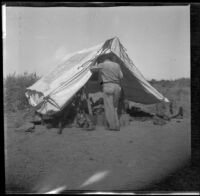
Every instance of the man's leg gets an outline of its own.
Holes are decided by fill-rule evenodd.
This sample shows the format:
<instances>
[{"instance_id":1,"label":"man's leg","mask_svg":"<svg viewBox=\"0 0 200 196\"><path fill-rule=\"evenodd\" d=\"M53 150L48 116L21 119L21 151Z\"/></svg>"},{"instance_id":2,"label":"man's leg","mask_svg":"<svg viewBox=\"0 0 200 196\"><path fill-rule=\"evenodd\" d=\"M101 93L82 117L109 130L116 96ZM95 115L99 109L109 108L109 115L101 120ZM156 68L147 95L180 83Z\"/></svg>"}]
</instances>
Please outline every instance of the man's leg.
<instances>
[{"instance_id":1,"label":"man's leg","mask_svg":"<svg viewBox=\"0 0 200 196\"><path fill-rule=\"evenodd\" d=\"M120 130L120 126L118 114L118 109L119 103L121 92L121 87L117 85L116 84L115 88L113 100L114 107L115 109L115 114L114 112L115 116L115 121L117 129L118 130Z\"/></svg>"},{"instance_id":2,"label":"man's leg","mask_svg":"<svg viewBox=\"0 0 200 196\"><path fill-rule=\"evenodd\" d=\"M104 100L104 104L105 114L106 120L107 120L109 125L109 129L116 129L115 116L115 111L113 101L113 94L110 94L106 92L103 93Z\"/></svg>"}]
</instances>

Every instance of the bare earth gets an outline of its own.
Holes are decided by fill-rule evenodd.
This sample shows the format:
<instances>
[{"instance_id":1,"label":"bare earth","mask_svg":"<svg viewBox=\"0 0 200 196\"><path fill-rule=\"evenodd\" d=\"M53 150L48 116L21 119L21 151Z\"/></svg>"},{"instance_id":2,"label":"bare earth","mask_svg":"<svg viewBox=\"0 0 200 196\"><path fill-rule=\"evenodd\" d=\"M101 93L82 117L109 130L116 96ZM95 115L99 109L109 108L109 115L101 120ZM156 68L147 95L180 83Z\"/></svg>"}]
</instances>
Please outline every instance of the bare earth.
<instances>
[{"instance_id":1,"label":"bare earth","mask_svg":"<svg viewBox=\"0 0 200 196\"><path fill-rule=\"evenodd\" d=\"M65 187L65 190L99 190L103 191L112 190L138 190L143 188L153 182L158 181L168 175L176 169L182 166L190 157L191 134L190 121L189 119L180 120L180 123L175 119L162 126L155 125L150 121L133 121L128 127L122 127L120 132L108 131L99 126L93 131L87 131L77 128L65 128L61 135L57 134L57 128L47 129L41 125L36 125L35 131L31 133L19 132L15 132L13 127L12 122L8 122L5 131L6 183L6 188L8 192L14 192L19 191L24 192L46 192L59 187Z\"/></svg>"}]
</instances>

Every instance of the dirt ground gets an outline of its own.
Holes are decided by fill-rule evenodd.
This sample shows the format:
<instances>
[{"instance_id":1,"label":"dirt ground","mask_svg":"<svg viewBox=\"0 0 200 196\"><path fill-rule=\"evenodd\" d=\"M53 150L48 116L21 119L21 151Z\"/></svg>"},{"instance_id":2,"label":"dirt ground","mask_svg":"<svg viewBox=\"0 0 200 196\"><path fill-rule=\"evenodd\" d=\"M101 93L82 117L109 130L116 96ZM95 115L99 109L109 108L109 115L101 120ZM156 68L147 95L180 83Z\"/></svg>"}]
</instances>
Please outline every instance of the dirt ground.
<instances>
[{"instance_id":1,"label":"dirt ground","mask_svg":"<svg viewBox=\"0 0 200 196\"><path fill-rule=\"evenodd\" d=\"M134 190L140 190L152 183L157 182L185 164L190 159L191 151L191 136L190 119L184 119L180 120L174 119L162 126L153 124L152 121L132 121L130 125L122 128L120 132L109 131L98 125L94 131L88 131L77 128L64 128L61 135L57 134L57 128L48 129L44 126L36 124L34 132L14 132L14 117L10 116L5 123L5 155L6 161L5 165L6 173L6 191L9 192L43 193L63 186L65 190L97 190L101 191Z\"/></svg>"}]
</instances>

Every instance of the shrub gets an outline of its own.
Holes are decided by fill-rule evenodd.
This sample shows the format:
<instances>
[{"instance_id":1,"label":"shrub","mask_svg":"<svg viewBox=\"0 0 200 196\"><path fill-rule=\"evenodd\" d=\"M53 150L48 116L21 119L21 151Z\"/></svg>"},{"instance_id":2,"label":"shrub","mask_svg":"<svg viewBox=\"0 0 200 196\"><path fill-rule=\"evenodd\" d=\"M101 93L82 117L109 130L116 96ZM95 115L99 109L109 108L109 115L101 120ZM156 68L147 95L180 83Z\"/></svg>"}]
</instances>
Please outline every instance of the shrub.
<instances>
[{"instance_id":1,"label":"shrub","mask_svg":"<svg viewBox=\"0 0 200 196\"><path fill-rule=\"evenodd\" d=\"M26 88L30 86L36 82L39 78L36 74L37 73L28 74L26 71L25 73L20 75L16 75L15 73L8 75L4 80L4 107L6 111L10 111L15 112L18 110L22 110L27 108L30 107L27 99L25 96L25 92Z\"/></svg>"},{"instance_id":2,"label":"shrub","mask_svg":"<svg viewBox=\"0 0 200 196\"><path fill-rule=\"evenodd\" d=\"M178 112L180 106L181 107L182 107L184 112L184 116L190 116L190 79L188 78L179 78L181 79L171 80L162 80L158 81L154 79L153 78L150 82L152 86L153 86L161 93L170 100L173 106L173 112L176 113ZM147 105L148 111L156 113L158 112L162 112L169 113L169 106L170 104L165 103L161 103L157 104L148 106Z\"/></svg>"}]
</instances>

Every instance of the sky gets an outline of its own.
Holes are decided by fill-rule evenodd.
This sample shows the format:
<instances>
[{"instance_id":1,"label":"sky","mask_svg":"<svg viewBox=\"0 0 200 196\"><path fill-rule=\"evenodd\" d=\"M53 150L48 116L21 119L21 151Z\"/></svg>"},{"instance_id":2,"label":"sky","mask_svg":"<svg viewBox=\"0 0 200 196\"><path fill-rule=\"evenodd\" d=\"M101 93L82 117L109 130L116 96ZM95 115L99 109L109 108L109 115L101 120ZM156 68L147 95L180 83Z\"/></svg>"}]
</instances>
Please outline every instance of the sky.
<instances>
[{"instance_id":1,"label":"sky","mask_svg":"<svg viewBox=\"0 0 200 196\"><path fill-rule=\"evenodd\" d=\"M6 7L6 11L3 17L5 22L3 47L4 51L3 58L3 70L4 76L15 72L20 74L26 72L30 73L35 72L39 75L42 76L58 63L58 61L67 54L91 47L103 42L115 36L119 38L124 47L127 49L127 53L137 67L146 79L176 79L182 77L190 77L190 6L139 6L121 7L32 7Z\"/></svg>"}]
</instances>

